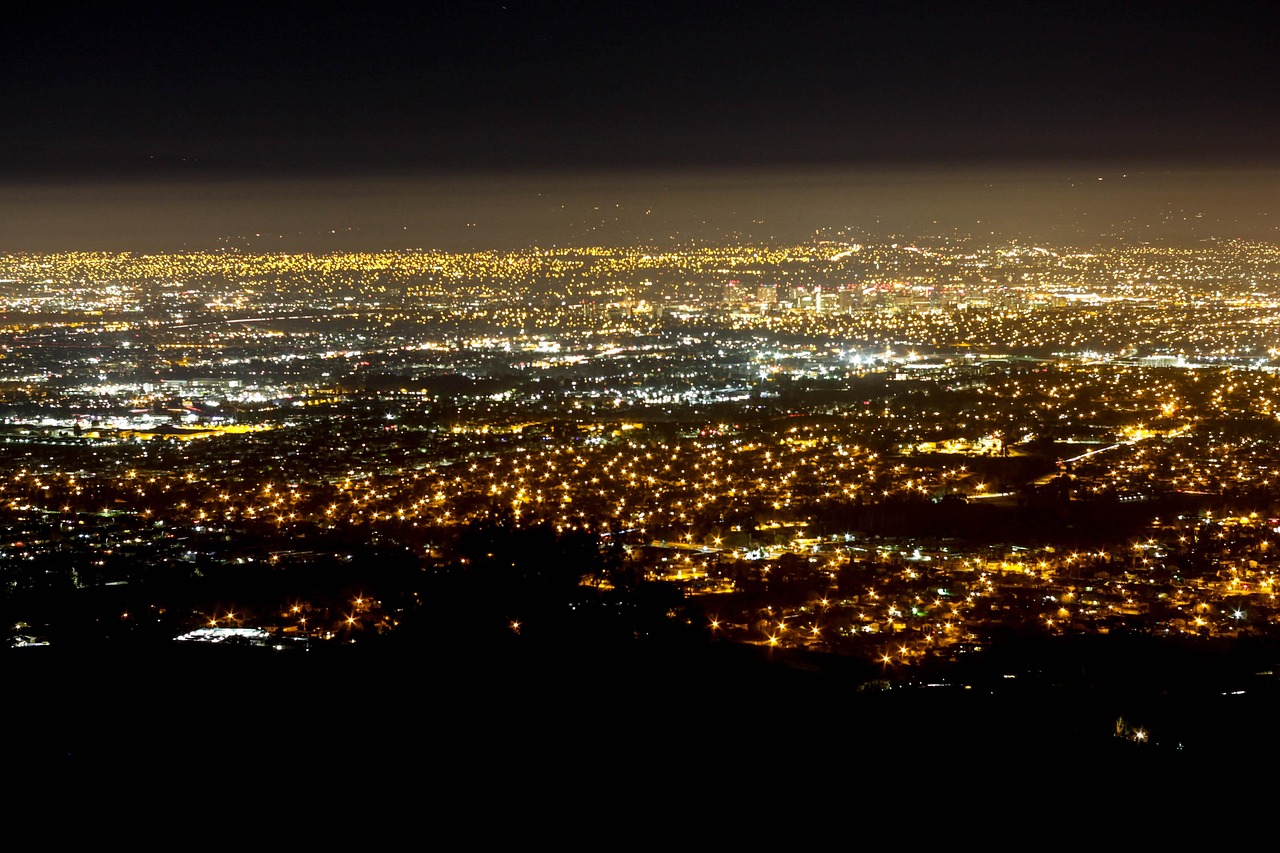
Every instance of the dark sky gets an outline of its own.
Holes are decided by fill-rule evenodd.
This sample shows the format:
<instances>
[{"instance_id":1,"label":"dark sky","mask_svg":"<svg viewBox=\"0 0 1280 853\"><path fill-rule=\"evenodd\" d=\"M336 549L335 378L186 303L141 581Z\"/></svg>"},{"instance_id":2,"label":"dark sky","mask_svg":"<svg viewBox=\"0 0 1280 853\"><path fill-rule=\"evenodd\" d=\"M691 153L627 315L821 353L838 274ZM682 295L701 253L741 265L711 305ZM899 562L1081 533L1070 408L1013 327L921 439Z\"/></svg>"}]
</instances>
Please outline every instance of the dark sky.
<instances>
[{"instance_id":1,"label":"dark sky","mask_svg":"<svg viewBox=\"0 0 1280 853\"><path fill-rule=\"evenodd\" d=\"M1280 127L1280 3L1183 2L1037 3L927 2L759 3L501 2L350 3L337 11L318 3L23 3L7 12L0 75L5 130L0 135L0 177L12 179L170 175L452 172L457 170L1027 162L1129 158L1275 163Z\"/></svg>"},{"instance_id":2,"label":"dark sky","mask_svg":"<svg viewBox=\"0 0 1280 853\"><path fill-rule=\"evenodd\" d=\"M266 249L468 247L738 237L792 240L832 226L890 233L966 233L1089 241L1175 230L1183 238L1280 236L1280 2L839 2L526 2L314 3L19 3L6 8L0 60L0 251L100 248L143 250L235 246Z\"/></svg>"}]
</instances>

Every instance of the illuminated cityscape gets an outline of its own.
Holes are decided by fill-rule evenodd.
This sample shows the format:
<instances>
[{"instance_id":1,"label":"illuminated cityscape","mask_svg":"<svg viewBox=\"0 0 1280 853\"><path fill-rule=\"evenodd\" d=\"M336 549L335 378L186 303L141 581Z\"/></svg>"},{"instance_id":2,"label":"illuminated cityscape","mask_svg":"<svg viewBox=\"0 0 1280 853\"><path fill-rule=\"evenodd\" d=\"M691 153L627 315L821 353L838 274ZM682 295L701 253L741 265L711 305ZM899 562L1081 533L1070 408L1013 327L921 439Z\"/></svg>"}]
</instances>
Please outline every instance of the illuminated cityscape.
<instances>
[{"instance_id":1,"label":"illuminated cityscape","mask_svg":"<svg viewBox=\"0 0 1280 853\"><path fill-rule=\"evenodd\" d=\"M370 255L126 254L13 255L3 258L3 573L10 604L8 643L17 647L133 634L272 647L362 642L412 629L434 575L499 559L476 546L569 549L581 563L560 565L569 607L607 607L648 584L671 597L663 619L717 641L854 656L901 677L979 652L1009 629L1051 637L1129 632L1180 638L1274 637L1280 626L1276 594L1280 420L1274 324L1280 321L1276 246L1230 242L1190 250L1147 248L1084 252L1035 245L858 245L818 238L803 245L650 251L618 248L492 253L397 252ZM454 604L523 637L568 629L563 619L519 599ZM316 586L317 566L372 559L400 566L386 578L357 571L331 589ZM99 590L92 613L65 613L66 596ZM458 630L457 643L493 627L482 622Z\"/></svg>"},{"instance_id":2,"label":"illuminated cityscape","mask_svg":"<svg viewBox=\"0 0 1280 853\"><path fill-rule=\"evenodd\" d=\"M1280 702L1280 200L1266 19L1179 2L1166 20L1107 6L1104 27L1064 10L958 10L939 4L870 4L840 12L744 3L733 29L711 8L663 14L512 1L421 19L302 23L270 10L244 32L199 9L132 23L103 10L66 24L47 57L28 46L6 58L9 135L0 145L0 654L13 679L22 766L57 772L159 762L182 770L225 752L239 771L261 768L279 730L311 743L346 742L365 764L440 765L487 780L497 767L576 765L611 774L660 754L752 765L750 754L814 770L848 750L854 772L972 741L982 752L1068 752L1149 766L1276 748L1264 733ZM248 708L235 722L192 728L164 709ZM1075 46L1063 55L1039 49L1038 31ZM44 32L55 22L31 8L22 26ZM1119 63L1139 36L1150 55ZM234 35L240 56L214 48Z\"/></svg>"}]
</instances>

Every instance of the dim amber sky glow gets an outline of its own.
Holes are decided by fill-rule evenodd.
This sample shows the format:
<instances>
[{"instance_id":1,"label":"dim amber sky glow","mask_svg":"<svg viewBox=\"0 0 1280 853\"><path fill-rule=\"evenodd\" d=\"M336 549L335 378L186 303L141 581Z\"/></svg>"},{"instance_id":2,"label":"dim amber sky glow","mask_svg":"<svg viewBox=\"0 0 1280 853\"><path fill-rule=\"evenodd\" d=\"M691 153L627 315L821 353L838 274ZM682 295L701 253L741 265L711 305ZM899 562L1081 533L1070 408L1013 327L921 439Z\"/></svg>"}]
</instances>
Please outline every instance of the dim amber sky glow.
<instances>
[{"instance_id":1,"label":"dim amber sky glow","mask_svg":"<svg viewBox=\"0 0 1280 853\"><path fill-rule=\"evenodd\" d=\"M436 248L451 250L592 245L675 245L693 242L800 241L817 236L1022 239L1077 246L1151 240L1184 244L1211 238L1273 240L1280 236L1280 172L1259 170L1125 169L1074 165L1034 170L956 169L733 170L620 173L491 175L150 183L127 181L0 186L5 248L26 251L110 250L143 252L189 250L322 251Z\"/></svg>"}]
</instances>

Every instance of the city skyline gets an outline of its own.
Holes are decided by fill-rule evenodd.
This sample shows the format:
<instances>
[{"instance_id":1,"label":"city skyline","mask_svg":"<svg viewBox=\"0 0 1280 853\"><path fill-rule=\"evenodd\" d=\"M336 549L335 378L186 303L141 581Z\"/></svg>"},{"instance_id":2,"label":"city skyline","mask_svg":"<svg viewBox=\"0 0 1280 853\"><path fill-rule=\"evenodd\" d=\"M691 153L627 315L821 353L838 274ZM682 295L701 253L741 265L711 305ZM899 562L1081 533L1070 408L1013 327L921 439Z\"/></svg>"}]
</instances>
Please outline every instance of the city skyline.
<instances>
[{"instance_id":1,"label":"city skyline","mask_svg":"<svg viewBox=\"0 0 1280 853\"><path fill-rule=\"evenodd\" d=\"M113 774L127 767L266 769L268 786L304 767L387 775L418 767L482 781L581 764L586 779L620 778L655 757L761 769L778 759L805 785L837 760L859 773L972 753L1150 766L1274 751L1267 734L1280 698L1280 158L1280 104L1272 81L1280 15L1276 3L604 3L501 1L319 9L313 4L20 6L0 76L0 647L21 724L17 771Z\"/></svg>"},{"instance_id":2,"label":"city skyline","mask_svg":"<svg viewBox=\"0 0 1280 853\"><path fill-rule=\"evenodd\" d=\"M45 766L97 767L114 755L172 749L149 732L122 742L64 721L78 708L66 692L96 678L95 660L184 672L183 686L220 673L300 673L313 691L339 669L445 665L434 678L470 695L478 679L552 695L541 723L556 731L592 700L545 677L547 664L586 674L572 684L642 684L660 702L755 692L795 668L842 707L874 715L885 694L912 719L970 719L987 744L1074 747L1127 760L1211 756L1253 741L1247 731L1212 724L1224 714L1266 719L1276 697L1280 396L1280 263L1275 242L1227 240L1184 246L1125 243L1106 249L970 240L872 241L835 234L794 244L490 251L63 253L0 254L0 611L6 659L24 674L19 694L42 710L27 748ZM391 715L394 739L413 703L357 691L359 715L324 700L307 708L320 727ZM982 710L1028 701L1052 704L1015 731ZM122 710L165 700L169 676L129 686ZM717 720L759 746L751 720L720 708ZM269 730L247 716L236 737L256 751ZM944 736L936 725L910 726L883 745ZM179 761L218 734L180 735ZM472 722L443 715L445 731L471 731ZM267 709L289 706L267 687ZM114 725L137 731L124 710Z\"/></svg>"}]
</instances>

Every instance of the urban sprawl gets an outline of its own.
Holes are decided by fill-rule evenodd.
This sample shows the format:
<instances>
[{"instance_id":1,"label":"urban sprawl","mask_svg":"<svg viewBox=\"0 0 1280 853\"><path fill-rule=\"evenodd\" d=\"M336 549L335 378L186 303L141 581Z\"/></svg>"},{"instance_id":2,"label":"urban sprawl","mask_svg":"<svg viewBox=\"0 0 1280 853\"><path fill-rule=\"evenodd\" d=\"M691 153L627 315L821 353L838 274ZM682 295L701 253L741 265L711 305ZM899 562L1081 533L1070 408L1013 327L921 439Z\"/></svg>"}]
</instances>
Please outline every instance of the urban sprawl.
<instances>
[{"instance_id":1,"label":"urban sprawl","mask_svg":"<svg viewBox=\"0 0 1280 853\"><path fill-rule=\"evenodd\" d=\"M567 585L557 600L572 608L602 607L626 590L661 589L664 619L724 641L858 656L895 672L980 652L1000 630L1058 636L1126 632L1204 639L1280 633L1280 377L1280 246L1230 241L1090 249L964 241L860 244L827 235L800 245L298 255L227 252L156 255L83 253L0 255L0 568L8 646L55 644L69 637L141 635L278 647L382 640L415 623L439 575L518 569L524 560ZM495 604L451 602L519 639L554 617L514 596ZM453 623L443 642L467 643Z\"/></svg>"}]
</instances>

